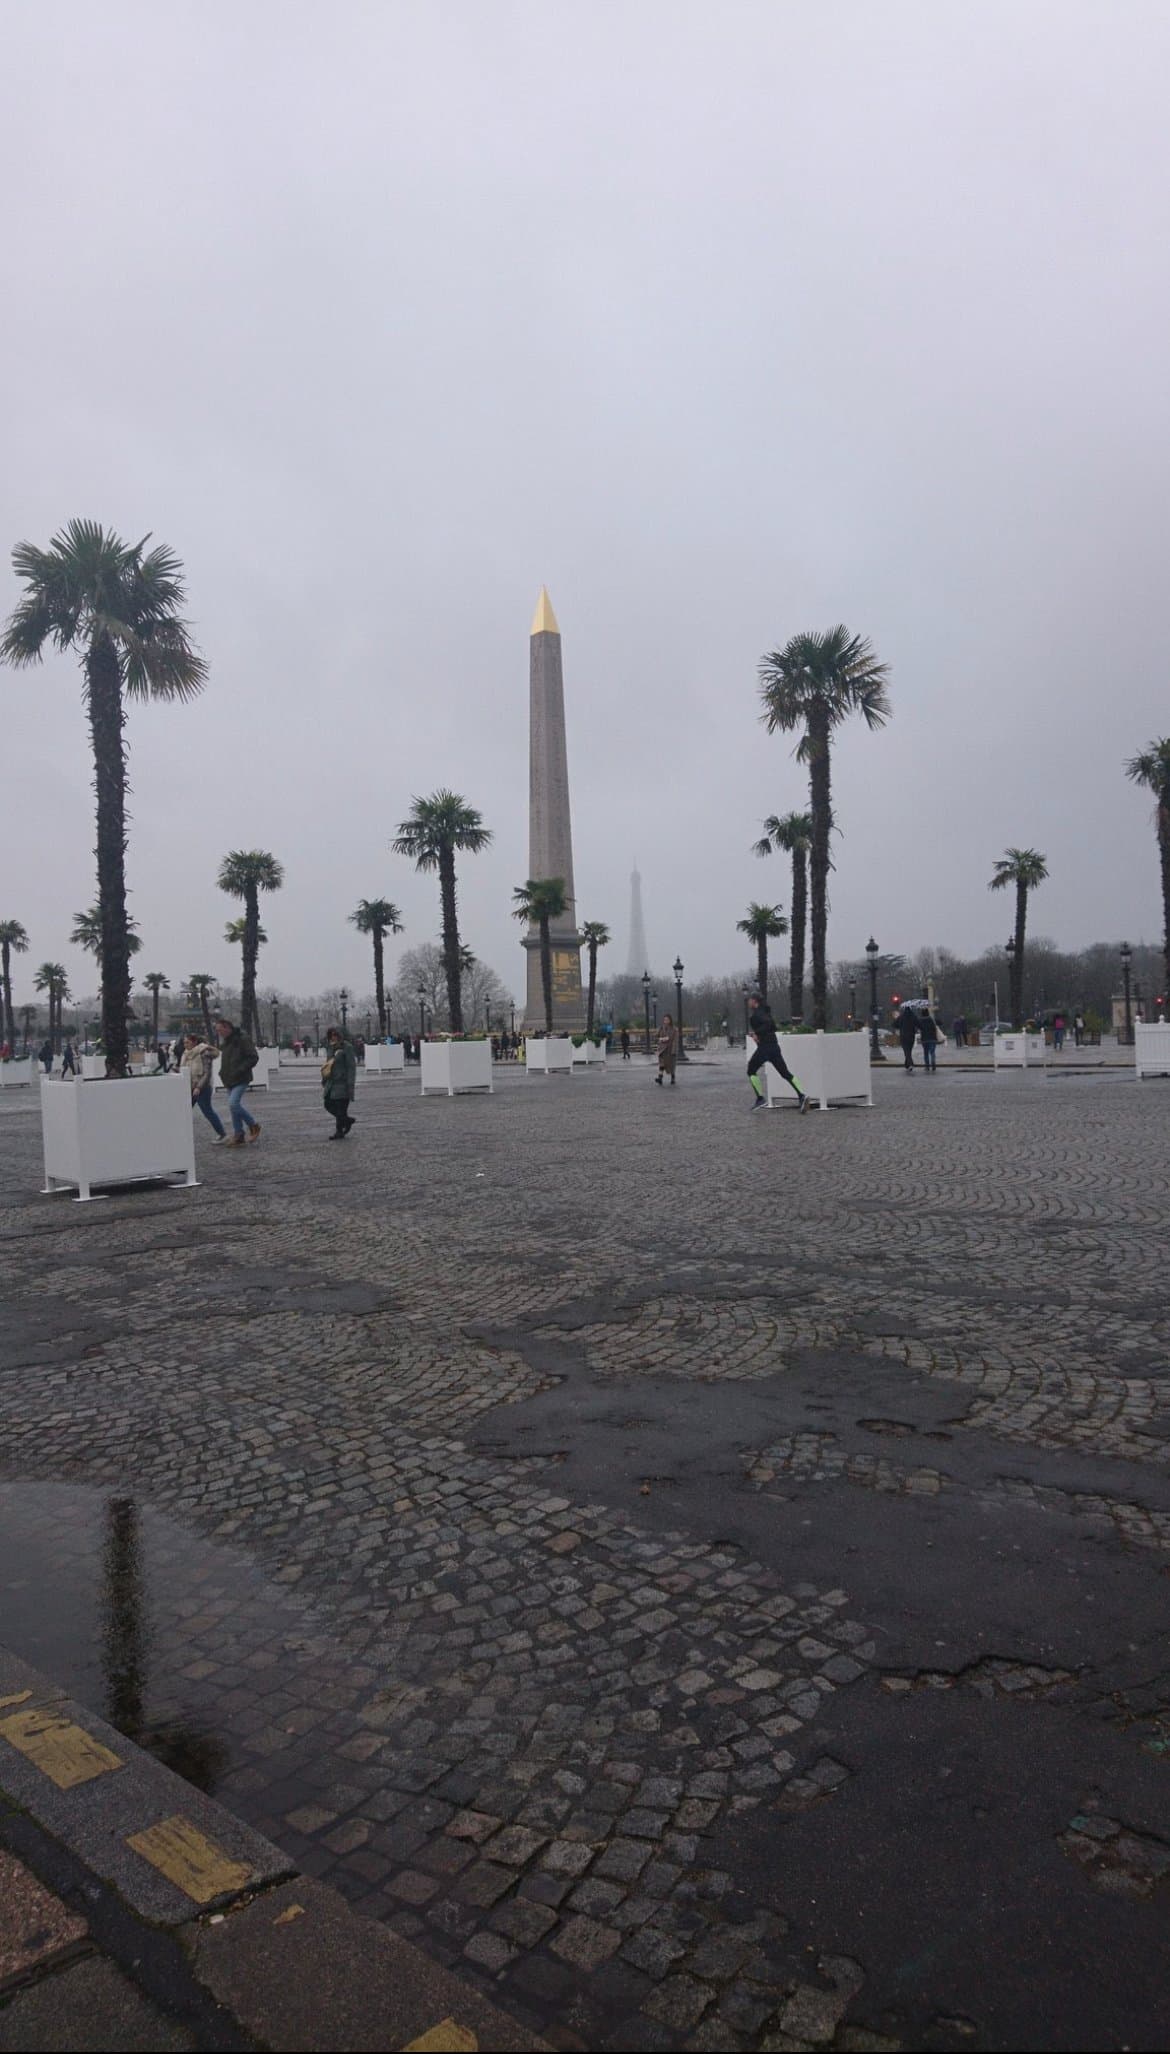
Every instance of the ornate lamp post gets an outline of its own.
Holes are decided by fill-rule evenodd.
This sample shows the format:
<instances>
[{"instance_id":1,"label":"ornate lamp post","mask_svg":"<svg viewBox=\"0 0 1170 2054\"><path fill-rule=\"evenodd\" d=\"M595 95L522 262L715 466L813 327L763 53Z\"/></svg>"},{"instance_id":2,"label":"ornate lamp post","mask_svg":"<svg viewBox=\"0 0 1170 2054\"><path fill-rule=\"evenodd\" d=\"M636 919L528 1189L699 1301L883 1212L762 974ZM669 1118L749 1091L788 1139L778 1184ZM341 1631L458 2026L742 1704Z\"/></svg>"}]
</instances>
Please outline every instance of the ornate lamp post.
<instances>
[{"instance_id":1,"label":"ornate lamp post","mask_svg":"<svg viewBox=\"0 0 1170 2054\"><path fill-rule=\"evenodd\" d=\"M420 1043L425 1037L425 1012L426 994L424 989L420 988L417 993L419 1004L419 1017L420 1021L419 1034Z\"/></svg>"},{"instance_id":2,"label":"ornate lamp post","mask_svg":"<svg viewBox=\"0 0 1170 2054\"><path fill-rule=\"evenodd\" d=\"M350 994L347 988L341 988L339 995L341 1010L342 1031L345 1032L347 1028L347 1018L348 1002Z\"/></svg>"},{"instance_id":3,"label":"ornate lamp post","mask_svg":"<svg viewBox=\"0 0 1170 2054\"><path fill-rule=\"evenodd\" d=\"M320 1018L319 1011L315 1011L314 1016L314 1043L315 1053L319 1054L320 1050Z\"/></svg>"},{"instance_id":4,"label":"ornate lamp post","mask_svg":"<svg viewBox=\"0 0 1170 2054\"><path fill-rule=\"evenodd\" d=\"M368 1042L371 1038L371 1014L368 1010L365 1019L365 1037Z\"/></svg>"},{"instance_id":5,"label":"ornate lamp post","mask_svg":"<svg viewBox=\"0 0 1170 2054\"><path fill-rule=\"evenodd\" d=\"M279 1047L278 1008L278 1002L275 998L271 1003L272 1037L272 1043L274 1047Z\"/></svg>"},{"instance_id":6,"label":"ornate lamp post","mask_svg":"<svg viewBox=\"0 0 1170 2054\"><path fill-rule=\"evenodd\" d=\"M850 998L849 1019L851 1028L855 1023L856 1005L856 977L851 975L849 984Z\"/></svg>"},{"instance_id":7,"label":"ornate lamp post","mask_svg":"<svg viewBox=\"0 0 1170 2054\"><path fill-rule=\"evenodd\" d=\"M870 1062L881 1062L885 1060L884 1054L880 1047L878 1033L877 968L879 946L875 939L871 936L866 945L870 990Z\"/></svg>"},{"instance_id":8,"label":"ornate lamp post","mask_svg":"<svg viewBox=\"0 0 1170 2054\"><path fill-rule=\"evenodd\" d=\"M1131 983L1131 973L1132 951L1128 941L1122 941L1120 952L1124 993L1124 1039L1126 1047L1132 1045L1134 1040L1132 1018Z\"/></svg>"},{"instance_id":9,"label":"ornate lamp post","mask_svg":"<svg viewBox=\"0 0 1170 2054\"><path fill-rule=\"evenodd\" d=\"M745 983L741 988L744 1011L744 1040L746 1048L748 1034L749 1010L751 991L749 986Z\"/></svg>"},{"instance_id":10,"label":"ornate lamp post","mask_svg":"<svg viewBox=\"0 0 1170 2054\"><path fill-rule=\"evenodd\" d=\"M1004 947L1008 962L1010 1003L1013 1028L1018 1032L1022 1024L1021 1013L1022 999L1017 1001L1015 975L1016 945L1014 935L1009 937Z\"/></svg>"},{"instance_id":11,"label":"ornate lamp post","mask_svg":"<svg viewBox=\"0 0 1170 2054\"><path fill-rule=\"evenodd\" d=\"M648 1057L650 1053L650 1008L651 976L647 969L643 974L641 982L644 996L645 1025L644 1034L645 1053Z\"/></svg>"},{"instance_id":12,"label":"ornate lamp post","mask_svg":"<svg viewBox=\"0 0 1170 2054\"><path fill-rule=\"evenodd\" d=\"M682 986L684 967L680 958L676 956L675 962L672 966L676 992L676 1023L677 1059L679 1063L685 1063L688 1059L683 1048L683 1009Z\"/></svg>"}]
</instances>

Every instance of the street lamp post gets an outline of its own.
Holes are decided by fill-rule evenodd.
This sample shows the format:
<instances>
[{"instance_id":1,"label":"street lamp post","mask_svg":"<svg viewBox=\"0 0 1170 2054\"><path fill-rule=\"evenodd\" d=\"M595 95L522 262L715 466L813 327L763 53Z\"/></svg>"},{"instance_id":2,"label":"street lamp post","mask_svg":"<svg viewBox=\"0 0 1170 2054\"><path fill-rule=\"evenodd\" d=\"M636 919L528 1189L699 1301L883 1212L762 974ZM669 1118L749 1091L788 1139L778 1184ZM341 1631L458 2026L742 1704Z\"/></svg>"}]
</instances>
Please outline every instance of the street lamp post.
<instances>
[{"instance_id":1,"label":"street lamp post","mask_svg":"<svg viewBox=\"0 0 1170 2054\"><path fill-rule=\"evenodd\" d=\"M645 1029L644 1033L645 1053L648 1057L650 1053L650 1007L651 977L647 969L643 974L641 981L644 995Z\"/></svg>"},{"instance_id":2,"label":"street lamp post","mask_svg":"<svg viewBox=\"0 0 1170 2054\"><path fill-rule=\"evenodd\" d=\"M872 935L866 945L870 990L870 1062L881 1062L886 1059L880 1046L878 1032L877 969L879 946Z\"/></svg>"},{"instance_id":3,"label":"street lamp post","mask_svg":"<svg viewBox=\"0 0 1170 2054\"><path fill-rule=\"evenodd\" d=\"M271 1003L272 1033L273 1046L279 1046L278 1011L278 1002L275 998Z\"/></svg>"},{"instance_id":4,"label":"street lamp post","mask_svg":"<svg viewBox=\"0 0 1170 2054\"><path fill-rule=\"evenodd\" d=\"M749 1023L750 987L745 983L741 988L744 1011L744 1037L745 1049L747 1044Z\"/></svg>"},{"instance_id":5,"label":"street lamp post","mask_svg":"<svg viewBox=\"0 0 1170 2054\"><path fill-rule=\"evenodd\" d=\"M1126 1047L1133 1044L1132 1006L1131 995L1131 973L1132 951L1127 941L1123 941L1120 949L1124 994L1124 1039Z\"/></svg>"},{"instance_id":6,"label":"street lamp post","mask_svg":"<svg viewBox=\"0 0 1170 2054\"><path fill-rule=\"evenodd\" d=\"M510 1036L513 1042L515 1039L515 1006L514 1002L510 1002L510 1017L511 1021L510 1032Z\"/></svg>"},{"instance_id":7,"label":"street lamp post","mask_svg":"<svg viewBox=\"0 0 1170 2054\"><path fill-rule=\"evenodd\" d=\"M659 1022L659 1015L658 1011L659 1003L659 997L656 991L652 995L652 1008L653 1028L656 1035Z\"/></svg>"},{"instance_id":8,"label":"street lamp post","mask_svg":"<svg viewBox=\"0 0 1170 2054\"><path fill-rule=\"evenodd\" d=\"M371 1038L371 1021L372 1017L369 1010L365 1017L365 1037L368 1042Z\"/></svg>"},{"instance_id":9,"label":"street lamp post","mask_svg":"<svg viewBox=\"0 0 1170 2054\"><path fill-rule=\"evenodd\" d=\"M677 1059L680 1064L688 1061L683 1044L683 1009L682 986L684 967L680 958L676 956L673 968L676 992L676 1023Z\"/></svg>"},{"instance_id":10,"label":"street lamp post","mask_svg":"<svg viewBox=\"0 0 1170 2054\"><path fill-rule=\"evenodd\" d=\"M347 1016L348 1002L350 994L347 988L341 988L339 995L341 1011L341 1021L343 1034L347 1029Z\"/></svg>"},{"instance_id":11,"label":"street lamp post","mask_svg":"<svg viewBox=\"0 0 1170 2054\"><path fill-rule=\"evenodd\" d=\"M425 1010L426 994L424 989L420 988L417 993L419 1004L419 1010L420 1024L419 1035L420 1043L425 1037Z\"/></svg>"},{"instance_id":12,"label":"street lamp post","mask_svg":"<svg viewBox=\"0 0 1170 2054\"><path fill-rule=\"evenodd\" d=\"M1021 998L1017 997L1015 966L1016 960L1016 944L1014 936L1009 936L1005 946L1005 951L1008 961L1010 1002L1012 1014L1012 1027L1018 1032L1022 1024L1021 1016Z\"/></svg>"},{"instance_id":13,"label":"street lamp post","mask_svg":"<svg viewBox=\"0 0 1170 2054\"><path fill-rule=\"evenodd\" d=\"M319 1011L315 1011L314 1016L314 1045L315 1053L319 1055L320 1049L320 1018Z\"/></svg>"}]
</instances>

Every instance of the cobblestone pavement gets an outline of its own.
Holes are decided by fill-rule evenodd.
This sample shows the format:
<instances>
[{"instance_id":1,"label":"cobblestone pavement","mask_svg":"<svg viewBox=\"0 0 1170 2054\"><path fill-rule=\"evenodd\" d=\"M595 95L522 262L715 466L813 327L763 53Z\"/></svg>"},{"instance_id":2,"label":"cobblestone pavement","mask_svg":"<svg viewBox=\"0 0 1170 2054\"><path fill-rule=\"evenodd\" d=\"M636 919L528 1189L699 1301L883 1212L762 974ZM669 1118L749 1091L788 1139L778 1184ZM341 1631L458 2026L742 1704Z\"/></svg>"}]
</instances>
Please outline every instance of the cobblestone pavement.
<instances>
[{"instance_id":1,"label":"cobblestone pavement","mask_svg":"<svg viewBox=\"0 0 1170 2054\"><path fill-rule=\"evenodd\" d=\"M354 1137L334 1147L312 1088L289 1082L258 1098L262 1143L239 1153L199 1145L200 1190L135 1192L85 1207L37 1196L39 1119L23 1093L1 1103L0 1635L336 1885L564 2046L736 2048L1164 2045L1170 1683L1164 1624L1170 1521L1166 1155L1170 1089L1121 1077L878 1076L875 1110L753 1116L734 1070L693 1065L669 1095L633 1065L566 1081L504 1073L492 1098L420 1101L413 1080L363 1085Z\"/></svg>"}]
</instances>

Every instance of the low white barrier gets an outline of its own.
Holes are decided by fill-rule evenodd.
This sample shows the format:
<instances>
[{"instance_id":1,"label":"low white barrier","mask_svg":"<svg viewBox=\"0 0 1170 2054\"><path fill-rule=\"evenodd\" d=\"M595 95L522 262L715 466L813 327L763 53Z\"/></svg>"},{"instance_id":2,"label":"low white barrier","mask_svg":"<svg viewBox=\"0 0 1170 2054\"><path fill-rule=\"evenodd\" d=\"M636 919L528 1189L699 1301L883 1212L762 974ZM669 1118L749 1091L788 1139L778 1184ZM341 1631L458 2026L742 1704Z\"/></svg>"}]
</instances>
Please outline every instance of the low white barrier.
<instances>
[{"instance_id":1,"label":"low white barrier","mask_svg":"<svg viewBox=\"0 0 1170 2054\"><path fill-rule=\"evenodd\" d=\"M525 1038L525 1062L529 1075L536 1073L547 1074L562 1072L571 1075L576 1052L569 1038L554 1037L542 1039Z\"/></svg>"},{"instance_id":2,"label":"low white barrier","mask_svg":"<svg viewBox=\"0 0 1170 2054\"><path fill-rule=\"evenodd\" d=\"M474 1090L493 1091L491 1045L486 1041L461 1042L443 1041L421 1043L421 1094L425 1096L429 1092L444 1092L448 1095Z\"/></svg>"},{"instance_id":3,"label":"low white barrier","mask_svg":"<svg viewBox=\"0 0 1170 2054\"><path fill-rule=\"evenodd\" d=\"M833 1033L817 1030L815 1034L779 1034L778 1039L784 1060L806 1096L823 1112L836 1103L860 1102L871 1108L873 1102L868 1029L862 1028L854 1032ZM796 1108L798 1101L792 1089L769 1064L761 1073L765 1081L768 1106L787 1105Z\"/></svg>"},{"instance_id":4,"label":"low white barrier","mask_svg":"<svg viewBox=\"0 0 1170 2054\"><path fill-rule=\"evenodd\" d=\"M1046 1045L1043 1033L1012 1032L995 1035L993 1039L994 1068L1035 1068L1046 1069Z\"/></svg>"},{"instance_id":5,"label":"low white barrier","mask_svg":"<svg viewBox=\"0 0 1170 2054\"><path fill-rule=\"evenodd\" d=\"M148 1092L142 1079L91 1080L87 1089L76 1089L70 1080L41 1079L41 1100L45 1193L75 1185L80 1200L90 1200L93 1186L180 1176L187 1187L197 1184L190 1092L186 1078L174 1074L152 1081Z\"/></svg>"},{"instance_id":6,"label":"low white barrier","mask_svg":"<svg viewBox=\"0 0 1170 2054\"><path fill-rule=\"evenodd\" d=\"M368 1075L405 1074L405 1052L402 1044L366 1044L364 1069Z\"/></svg>"},{"instance_id":7,"label":"low white barrier","mask_svg":"<svg viewBox=\"0 0 1170 2054\"><path fill-rule=\"evenodd\" d=\"M1163 1021L1159 1023L1139 1023L1134 1026L1134 1055L1136 1076L1139 1080L1146 1076L1170 1074L1170 1024Z\"/></svg>"},{"instance_id":8,"label":"low white barrier","mask_svg":"<svg viewBox=\"0 0 1170 2054\"><path fill-rule=\"evenodd\" d=\"M587 1040L579 1046L572 1044L572 1064L577 1065L604 1065L606 1061L606 1050L604 1042L598 1045Z\"/></svg>"},{"instance_id":9,"label":"low white barrier","mask_svg":"<svg viewBox=\"0 0 1170 2054\"><path fill-rule=\"evenodd\" d=\"M10 1088L18 1086L30 1086L36 1083L38 1076L42 1074L41 1065L32 1057L0 1062L0 1088Z\"/></svg>"}]
</instances>

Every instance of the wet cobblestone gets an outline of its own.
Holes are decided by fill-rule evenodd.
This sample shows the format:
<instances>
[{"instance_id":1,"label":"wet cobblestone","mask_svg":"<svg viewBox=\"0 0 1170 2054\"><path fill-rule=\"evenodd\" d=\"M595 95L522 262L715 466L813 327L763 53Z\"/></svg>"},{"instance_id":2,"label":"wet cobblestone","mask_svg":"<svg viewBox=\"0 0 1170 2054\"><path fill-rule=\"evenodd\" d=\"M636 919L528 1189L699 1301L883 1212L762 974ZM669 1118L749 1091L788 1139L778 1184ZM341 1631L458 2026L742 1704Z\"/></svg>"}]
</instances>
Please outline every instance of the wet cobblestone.
<instances>
[{"instance_id":1,"label":"wet cobblestone","mask_svg":"<svg viewBox=\"0 0 1170 2054\"><path fill-rule=\"evenodd\" d=\"M815 1915L777 1880L767 1902L726 1857L740 1826L762 1811L780 1820L834 1800L852 1772L815 1742L817 1719L833 1697L878 1680L879 1641L843 1586L772 1566L712 1528L644 1522L639 1501L558 1488L557 1448L523 1442L498 1455L470 1438L481 1421L500 1431L573 1373L637 1406L639 1383L711 1384L735 1397L829 1354L888 1365L907 1390L954 1388L949 1443L1055 1452L1087 1462L1083 1489L1006 1476L973 1484L912 1419L861 1419L883 1448L862 1450L817 1424L739 1450L744 1493L843 1487L929 1503L957 1497L1060 1515L1151 1562L1167 1547L1165 1205L1152 1177L1163 1143L1120 1084L1088 1137L1079 1105L964 1080L965 1102L904 1112L885 1078L876 1115L744 1125L741 1097L715 1073L686 1079L685 1121L667 1126L635 1078L576 1080L569 1103L512 1079L491 1103L421 1104L407 1085L369 1088L351 1153L322 1149L315 1099L273 1092L261 1147L238 1160L202 1151L198 1194L119 1197L89 1209L35 1199L35 1119L3 1107L6 1177L0 1233L8 1296L0 1393L0 1533L22 1537L63 1586L81 1574L113 1499L134 1501L151 1542L151 1728L181 1728L216 1791L364 1909L501 1991L517 2011L601 2046L895 2046L865 2001L869 1964L819 1952ZM1004 1661L961 1676L978 1694L1048 1699L1073 1671ZM749 1168L782 1208L783 1230L737 1198ZM955 1686L943 1670L885 1677L888 1693ZM1097 1486L1092 1460L1127 1465L1128 1490Z\"/></svg>"}]
</instances>

